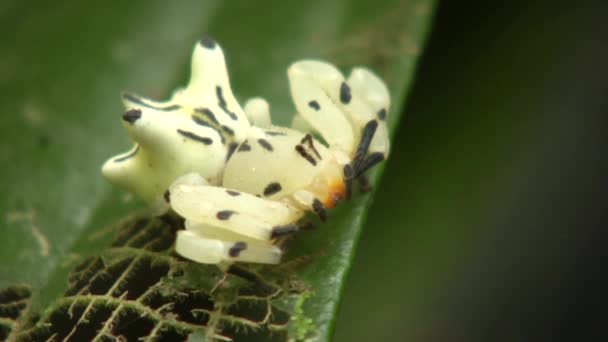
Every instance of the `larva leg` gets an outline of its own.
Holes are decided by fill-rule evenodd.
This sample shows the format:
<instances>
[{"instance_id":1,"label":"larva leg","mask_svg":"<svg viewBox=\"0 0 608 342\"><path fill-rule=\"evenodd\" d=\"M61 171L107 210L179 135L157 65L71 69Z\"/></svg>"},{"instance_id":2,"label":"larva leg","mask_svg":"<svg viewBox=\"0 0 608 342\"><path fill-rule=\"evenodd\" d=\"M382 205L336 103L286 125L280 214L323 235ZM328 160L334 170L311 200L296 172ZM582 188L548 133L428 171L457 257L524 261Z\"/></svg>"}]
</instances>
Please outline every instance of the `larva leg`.
<instances>
[{"instance_id":1,"label":"larva leg","mask_svg":"<svg viewBox=\"0 0 608 342\"><path fill-rule=\"evenodd\" d=\"M355 68L352 72L348 79L348 83L354 96L352 103L353 108L344 108L345 112L353 114L359 111L368 115L357 118L353 116L352 120L358 120L361 122L366 122L361 131L361 137L352 163L354 176L357 180L362 191L366 192L371 190L371 186L365 174L365 172L388 157L390 145L386 122L386 118L390 103L390 96L385 85L378 77L368 70L364 68ZM369 110L363 111L364 108Z\"/></svg>"},{"instance_id":2,"label":"larva leg","mask_svg":"<svg viewBox=\"0 0 608 342\"><path fill-rule=\"evenodd\" d=\"M188 221L210 225L221 228L242 236L257 240L266 241L271 240L274 227L282 226L296 221L303 215L302 211L292 206L282 203L257 197L247 193L234 191L221 187L205 185L189 185L180 178L170 188L170 204L173 209Z\"/></svg>"},{"instance_id":3,"label":"larva leg","mask_svg":"<svg viewBox=\"0 0 608 342\"><path fill-rule=\"evenodd\" d=\"M325 140L332 146L337 146L347 154L353 156L357 153L363 151L363 157L369 152L381 154L386 158L389 148L388 133L384 122L387 113L390 100L388 90L382 81L371 72L363 68L355 68L347 81L336 68L329 64L316 61L301 61L292 65L288 72L293 99L302 118L308 122L315 130L319 131ZM375 122L372 131L369 126L371 122ZM369 141L360 141L364 139L369 139Z\"/></svg>"},{"instance_id":4,"label":"larva leg","mask_svg":"<svg viewBox=\"0 0 608 342\"><path fill-rule=\"evenodd\" d=\"M261 128L270 128L272 123L269 111L269 106L268 102L264 99L259 97L255 97L250 99L246 102L244 107L245 113L251 124Z\"/></svg>"},{"instance_id":5,"label":"larva leg","mask_svg":"<svg viewBox=\"0 0 608 342\"><path fill-rule=\"evenodd\" d=\"M216 264L235 261L274 264L279 263L282 253L279 248L267 242L254 240L234 234L233 235L227 234L226 230L201 223L187 222L186 226L187 230L183 231L178 231L176 242L176 252L184 257L201 263Z\"/></svg>"},{"instance_id":6,"label":"larva leg","mask_svg":"<svg viewBox=\"0 0 608 342\"><path fill-rule=\"evenodd\" d=\"M388 157L390 146L389 138L386 121L390 105L390 95L384 82L373 73L366 68L358 67L353 69L347 81L355 98L354 106L359 101L365 103L370 110L366 112L368 116L362 121L368 122L372 119L377 119L378 125L374 136L371 141L368 149L370 153L378 152L383 153L384 158Z\"/></svg>"},{"instance_id":7,"label":"larva leg","mask_svg":"<svg viewBox=\"0 0 608 342\"><path fill-rule=\"evenodd\" d=\"M325 205L309 191L302 190L294 192L293 196L294 200L307 210L313 212L318 216L321 221L325 221L327 218L327 213Z\"/></svg>"},{"instance_id":8,"label":"larva leg","mask_svg":"<svg viewBox=\"0 0 608 342\"><path fill-rule=\"evenodd\" d=\"M341 90L339 105L345 114L358 132L358 145L353 158L353 166L355 177L361 177L366 171L387 158L390 145L388 133L385 121L390 103L390 96L384 83L368 69L358 67L354 69ZM369 184L360 180L363 189L369 189Z\"/></svg>"},{"instance_id":9,"label":"larva leg","mask_svg":"<svg viewBox=\"0 0 608 342\"><path fill-rule=\"evenodd\" d=\"M329 64L313 61L303 61L294 64L289 71L290 84L292 89L292 95L297 108L303 118L322 134L325 139L332 145L340 148L352 158L352 173L354 178L363 177L366 171L387 158L390 146L387 128L385 122L390 102L390 97L386 86L376 75L364 68L355 68L346 81L338 70ZM337 134L330 129L342 124L342 131L351 132L356 146L350 146L343 141L337 140L332 141L327 134ZM359 182L363 190L369 190L370 185L362 178ZM350 189L351 178L346 177L347 188ZM338 114L342 116L342 120L335 118Z\"/></svg>"},{"instance_id":10,"label":"larva leg","mask_svg":"<svg viewBox=\"0 0 608 342\"><path fill-rule=\"evenodd\" d=\"M295 63L288 69L288 75L292 97L298 113L316 130L331 147L335 147L349 155L353 154L355 147L355 138L353 129L347 118L341 111L340 107L335 103L334 98L339 95L341 85L344 84L344 77L336 68L326 63L306 60Z\"/></svg>"}]
</instances>

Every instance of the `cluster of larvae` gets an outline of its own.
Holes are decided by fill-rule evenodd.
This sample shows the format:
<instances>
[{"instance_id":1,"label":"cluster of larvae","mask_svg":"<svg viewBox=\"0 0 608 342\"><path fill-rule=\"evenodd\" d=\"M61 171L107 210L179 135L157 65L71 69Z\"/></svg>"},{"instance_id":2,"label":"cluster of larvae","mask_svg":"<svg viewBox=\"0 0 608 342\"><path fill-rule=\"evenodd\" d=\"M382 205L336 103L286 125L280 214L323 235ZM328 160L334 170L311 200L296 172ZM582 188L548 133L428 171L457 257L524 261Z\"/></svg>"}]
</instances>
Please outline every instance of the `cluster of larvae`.
<instances>
[{"instance_id":1,"label":"cluster of larvae","mask_svg":"<svg viewBox=\"0 0 608 342\"><path fill-rule=\"evenodd\" d=\"M122 124L136 144L129 151L108 160L102 167L103 175L112 182L137 195L161 212L172 210L185 219L185 229L178 231L175 251L186 258L202 263L225 264L236 261L274 264L280 262L282 251L277 245L278 240L303 228L302 218L306 212L313 212L322 220L326 219L326 210L349 196L356 181L364 188L369 187L364 173L388 157L389 139L385 122L390 100L386 85L375 75L365 68L355 67L347 79L331 64L314 60L303 60L292 64L288 70L290 91L297 111L291 127L274 126L271 122L268 103L263 98L251 98L242 109L233 95L222 49L211 38L205 38L196 44L192 58L191 77L187 86L176 91L168 101L159 102L126 92L122 96L126 110L122 115Z\"/></svg>"}]
</instances>

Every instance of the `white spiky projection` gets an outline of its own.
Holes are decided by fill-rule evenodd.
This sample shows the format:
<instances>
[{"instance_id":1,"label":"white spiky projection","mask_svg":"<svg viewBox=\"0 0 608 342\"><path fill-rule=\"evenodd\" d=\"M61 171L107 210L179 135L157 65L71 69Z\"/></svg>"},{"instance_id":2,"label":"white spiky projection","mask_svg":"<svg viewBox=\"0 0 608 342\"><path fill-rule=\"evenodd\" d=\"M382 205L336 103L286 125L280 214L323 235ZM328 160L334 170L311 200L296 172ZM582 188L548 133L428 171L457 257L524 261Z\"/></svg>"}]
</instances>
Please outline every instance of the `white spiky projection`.
<instances>
[{"instance_id":1,"label":"white spiky projection","mask_svg":"<svg viewBox=\"0 0 608 342\"><path fill-rule=\"evenodd\" d=\"M205 38L195 45L192 61L192 75L186 88L177 90L169 101L163 102L152 101L133 94L123 93L123 101L127 110L122 116L123 125L136 144L131 150L108 160L102 168L103 175L114 183L136 194L161 211L170 208L185 219L185 230L177 231L176 252L187 258L201 263L224 264L236 261L264 263L279 263L282 252L275 244L277 240L302 229L301 220L306 211L314 212L322 221L327 217L326 209L349 197L355 180L365 189L369 186L364 173L389 155L389 138L385 121L390 101L386 85L369 70L359 67L353 69L347 80L335 66L320 61L304 60L292 64L288 70L289 85L297 112L291 128L271 125L269 105L263 98L253 98L246 103L244 112L233 96L222 50L215 41ZM327 144L319 142L312 134L319 134Z\"/></svg>"}]
</instances>

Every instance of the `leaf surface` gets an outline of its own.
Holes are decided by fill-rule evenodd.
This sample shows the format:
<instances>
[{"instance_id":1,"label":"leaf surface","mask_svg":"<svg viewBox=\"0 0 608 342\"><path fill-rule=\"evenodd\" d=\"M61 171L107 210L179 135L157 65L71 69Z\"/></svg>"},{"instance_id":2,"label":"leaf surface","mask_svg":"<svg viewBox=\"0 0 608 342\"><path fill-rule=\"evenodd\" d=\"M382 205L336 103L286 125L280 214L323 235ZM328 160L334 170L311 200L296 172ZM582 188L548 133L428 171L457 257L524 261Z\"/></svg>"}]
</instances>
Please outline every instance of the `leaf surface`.
<instances>
[{"instance_id":1,"label":"leaf surface","mask_svg":"<svg viewBox=\"0 0 608 342\"><path fill-rule=\"evenodd\" d=\"M166 98L176 86L186 82L192 45L205 33L211 34L224 48L235 93L241 101L253 96L263 96L270 102L273 120L280 124L288 123L294 110L287 90L286 67L294 61L305 58L317 58L330 61L346 71L354 65L365 65L379 73L389 85L393 103L388 120L391 130L395 127L421 51L434 6L430 0L394 1L314 1L287 3L280 1L232 2L210 1L177 1L170 4L160 1L144 1L83 3L64 0L46 4L31 5L15 1L0 7L3 46L0 51L0 134L0 158L2 179L0 209L6 219L0 227L3 238L0 242L0 289L19 282L30 285L34 291L33 310L42 310L68 290L67 276L75 266L109 245L114 235L107 233L119 220L144 206L135 199L107 183L98 170L105 159L127 148L130 144L120 124L121 104L118 96L121 90L131 90L156 99ZM313 232L300 235L290 251L290 259L307 259L296 269L297 277L310 289L306 296L285 304L294 308L294 334L328 339L331 335L339 299L371 197L359 194L350 202L330 212L331 219Z\"/></svg>"}]
</instances>

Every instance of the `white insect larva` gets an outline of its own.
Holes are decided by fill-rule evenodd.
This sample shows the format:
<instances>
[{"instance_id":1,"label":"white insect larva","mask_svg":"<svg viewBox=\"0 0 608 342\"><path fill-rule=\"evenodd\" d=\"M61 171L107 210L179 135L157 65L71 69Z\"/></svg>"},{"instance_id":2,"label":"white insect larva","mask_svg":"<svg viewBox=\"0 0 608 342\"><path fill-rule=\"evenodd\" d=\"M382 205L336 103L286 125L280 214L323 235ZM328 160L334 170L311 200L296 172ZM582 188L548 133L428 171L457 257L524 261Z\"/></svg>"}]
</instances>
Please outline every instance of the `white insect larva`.
<instances>
[{"instance_id":1,"label":"white insect larva","mask_svg":"<svg viewBox=\"0 0 608 342\"><path fill-rule=\"evenodd\" d=\"M366 185L365 172L388 157L390 143L385 121L391 99L385 84L368 69L357 67L347 79L336 67L324 62L308 60L293 63L288 70L289 86L297 112L291 128L272 126L268 104L263 98L252 98L242 109L232 93L223 53L219 45L209 38L204 38L195 47L192 59L192 74L188 86L177 91L167 102L157 102L129 93L122 94L126 110L122 117L123 125L135 142L135 146L127 152L108 160L102 168L103 175L114 183L136 194L161 211L171 209L185 219L185 230L178 231L175 250L182 256L200 263L223 264L236 261L277 264L283 252L275 245L276 240L301 230L301 219L307 211L313 212L322 220L326 220L326 209L333 207L341 200L350 196L353 180ZM317 141L312 134L319 134L328 145Z\"/></svg>"}]
</instances>

